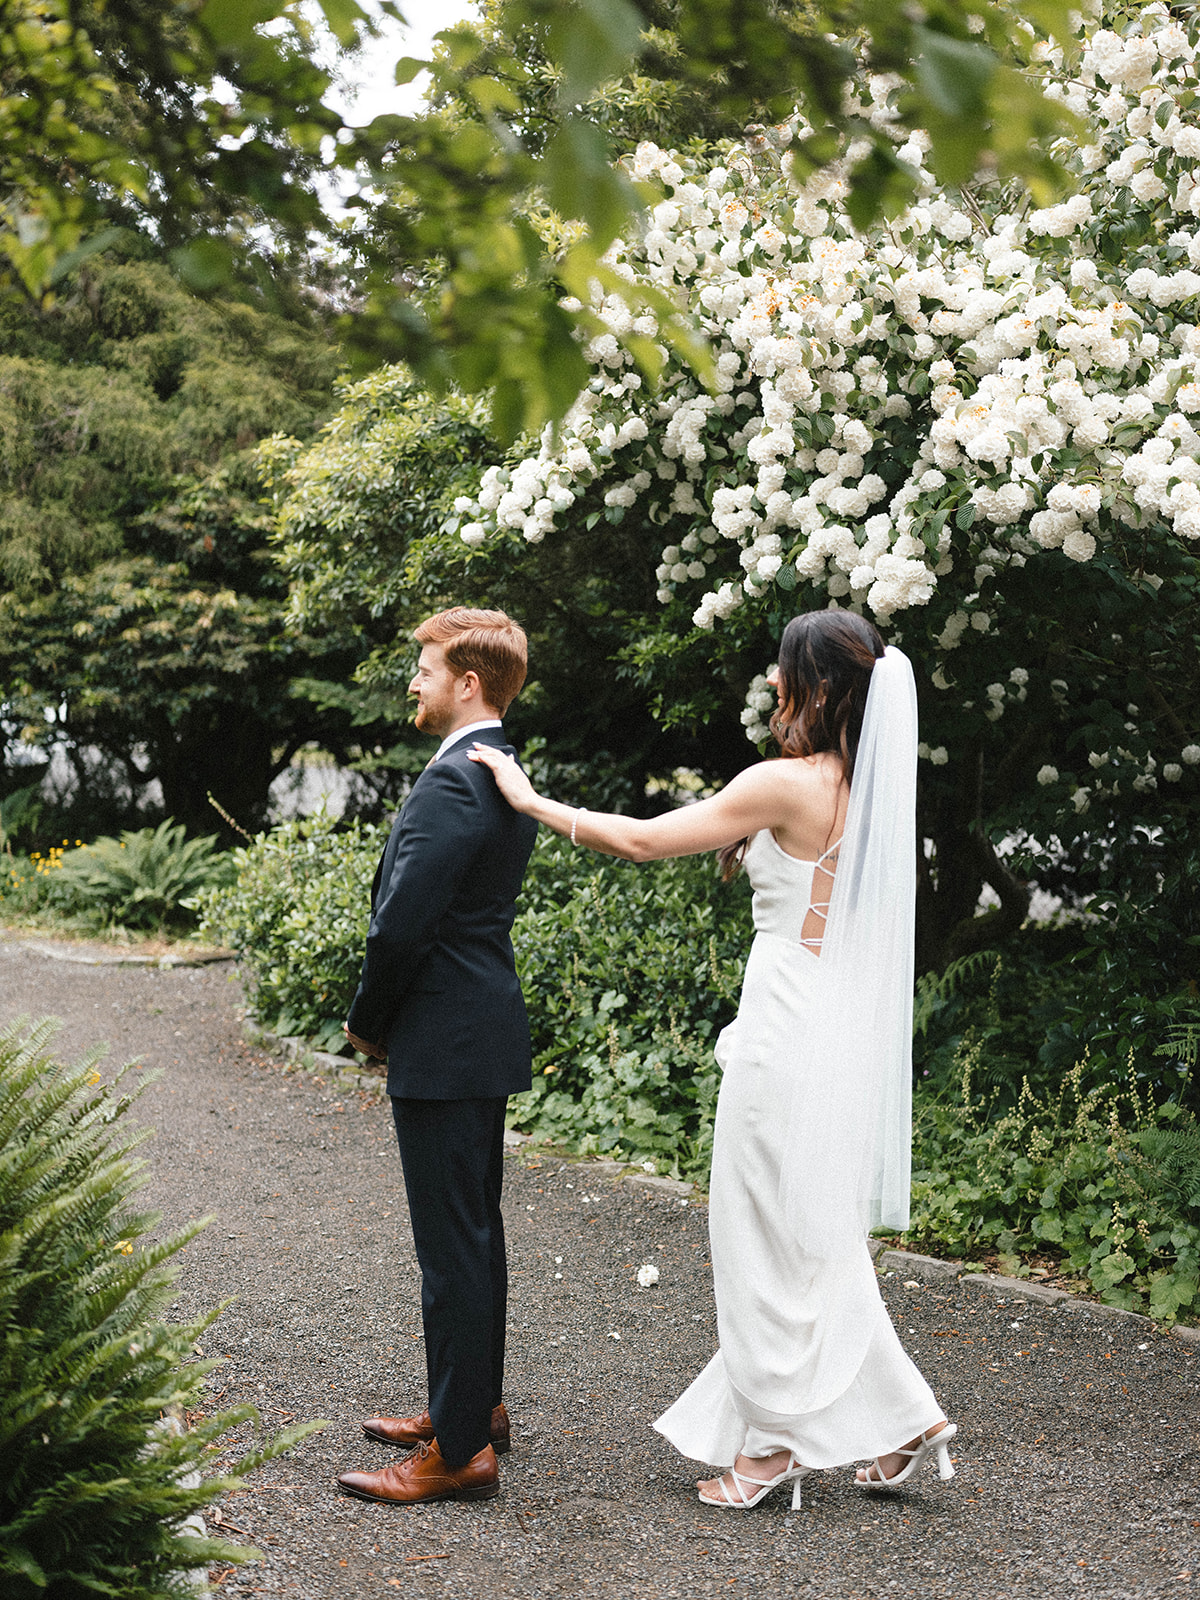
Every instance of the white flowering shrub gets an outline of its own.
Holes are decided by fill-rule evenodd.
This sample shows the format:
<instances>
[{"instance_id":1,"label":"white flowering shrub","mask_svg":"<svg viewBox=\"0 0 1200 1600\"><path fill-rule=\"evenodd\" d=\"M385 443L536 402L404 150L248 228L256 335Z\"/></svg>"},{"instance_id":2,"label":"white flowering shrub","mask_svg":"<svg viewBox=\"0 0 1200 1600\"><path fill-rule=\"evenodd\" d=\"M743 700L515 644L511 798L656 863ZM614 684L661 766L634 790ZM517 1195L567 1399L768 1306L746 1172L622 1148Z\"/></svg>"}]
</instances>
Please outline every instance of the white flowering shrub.
<instances>
[{"instance_id":1,"label":"white flowering shrub","mask_svg":"<svg viewBox=\"0 0 1200 1600\"><path fill-rule=\"evenodd\" d=\"M658 630L690 641L697 664L761 639L764 668L772 639L792 611L837 604L865 613L919 662L927 756L947 794L963 764L990 753L1011 813L1022 795L1044 835L1168 784L1194 801L1197 675L1194 619L1200 542L1200 73L1197 30L1154 3L1081 18L1077 52L1035 49L1049 91L1081 119L1078 146L1062 151L1079 191L1043 209L1009 186L942 189L924 166L928 140L896 133L899 157L921 175L918 203L864 235L849 224L840 169L830 167L796 188L777 153L791 128L762 134L720 166L705 166L643 144L632 161L634 176L662 188L640 236L618 243L612 257L629 282L650 282L690 310L716 353L712 393L671 356L660 388L648 392L616 336L656 336L655 320L599 292L592 308L607 328L586 349L595 374L557 438L548 433L535 453L486 469L475 492L456 501L457 530L469 546L505 538L539 545L583 524L600 540L607 525L636 518L663 610ZM890 125L893 80L863 79L857 111L875 127ZM759 676L749 683L743 719L750 740L762 740L772 697Z\"/></svg>"}]
</instances>

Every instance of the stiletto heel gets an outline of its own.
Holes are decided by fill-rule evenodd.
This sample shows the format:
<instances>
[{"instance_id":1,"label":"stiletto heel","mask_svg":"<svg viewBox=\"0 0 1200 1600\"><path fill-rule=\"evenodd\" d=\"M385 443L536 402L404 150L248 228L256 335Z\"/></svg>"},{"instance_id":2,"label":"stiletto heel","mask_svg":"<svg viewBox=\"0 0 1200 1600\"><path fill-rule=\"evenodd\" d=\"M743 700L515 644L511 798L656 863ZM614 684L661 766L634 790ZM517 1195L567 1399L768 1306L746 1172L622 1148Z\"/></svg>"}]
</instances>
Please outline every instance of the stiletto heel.
<instances>
[{"instance_id":1,"label":"stiletto heel","mask_svg":"<svg viewBox=\"0 0 1200 1600\"><path fill-rule=\"evenodd\" d=\"M812 1470L801 1464L793 1454L786 1469L769 1480L760 1480L748 1476L731 1467L716 1480L725 1499L716 1501L698 1493L700 1503L720 1509L749 1509L757 1505L775 1488L787 1482L793 1482L792 1510L801 1509L801 1480ZM733 1498L725 1481L727 1477L732 1479L739 1498ZM747 1486L753 1486L754 1493L747 1494Z\"/></svg>"},{"instance_id":2,"label":"stiletto heel","mask_svg":"<svg viewBox=\"0 0 1200 1600\"><path fill-rule=\"evenodd\" d=\"M903 1467L890 1478L884 1476L877 1457L865 1470L866 1477L856 1479L857 1486L866 1490L893 1489L907 1481L929 1457L936 1455L939 1475L943 1481L955 1476L955 1469L950 1459L948 1445L957 1433L956 1424L948 1423L935 1434L930 1435L928 1429L911 1449L902 1447L891 1453L908 1458Z\"/></svg>"}]
</instances>

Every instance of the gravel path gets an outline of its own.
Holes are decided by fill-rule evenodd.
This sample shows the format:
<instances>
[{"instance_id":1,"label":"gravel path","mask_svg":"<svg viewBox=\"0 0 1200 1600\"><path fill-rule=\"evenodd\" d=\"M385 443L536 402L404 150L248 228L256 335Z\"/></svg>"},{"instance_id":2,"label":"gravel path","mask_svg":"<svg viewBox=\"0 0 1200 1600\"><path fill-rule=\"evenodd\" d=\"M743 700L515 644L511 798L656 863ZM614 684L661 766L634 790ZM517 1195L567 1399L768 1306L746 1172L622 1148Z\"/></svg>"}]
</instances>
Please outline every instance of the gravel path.
<instances>
[{"instance_id":1,"label":"gravel path","mask_svg":"<svg viewBox=\"0 0 1200 1600\"><path fill-rule=\"evenodd\" d=\"M781 1493L750 1514L706 1510L695 1501L694 1470L646 1426L706 1362L716 1342L703 1205L526 1150L511 1157L505 1183L512 1277L508 1396L515 1438L495 1501L398 1509L343 1498L331 1481L340 1468L384 1465L395 1453L362 1438L359 1421L372 1411L419 1409L424 1402L417 1278L387 1105L367 1094L344 1095L240 1042L238 989L229 965L170 970L70 965L0 942L0 1022L24 1012L62 1016L61 1053L71 1056L99 1040L164 1072L140 1104L155 1129L146 1197L172 1225L211 1211L217 1220L185 1253L176 1311L184 1318L233 1296L205 1345L228 1363L211 1377L214 1406L251 1399L269 1424L322 1416L330 1425L220 1505L220 1515L265 1552L265 1561L215 1575L219 1595L287 1594L297 1600L355 1600L402 1591L413 1597L696 1597L746 1593L834 1600L914 1595L974 1600L1169 1596L1200 1591L1200 1429L1195 1402L1200 1348L1068 1306L1038 1307L955 1282L927 1286L890 1274L882 1289L907 1345L959 1426L956 1479L943 1485L930 1468L908 1492L864 1497L844 1470L809 1479L804 1510L792 1516ZM641 1291L634 1276L643 1261L659 1266L660 1284Z\"/></svg>"}]
</instances>

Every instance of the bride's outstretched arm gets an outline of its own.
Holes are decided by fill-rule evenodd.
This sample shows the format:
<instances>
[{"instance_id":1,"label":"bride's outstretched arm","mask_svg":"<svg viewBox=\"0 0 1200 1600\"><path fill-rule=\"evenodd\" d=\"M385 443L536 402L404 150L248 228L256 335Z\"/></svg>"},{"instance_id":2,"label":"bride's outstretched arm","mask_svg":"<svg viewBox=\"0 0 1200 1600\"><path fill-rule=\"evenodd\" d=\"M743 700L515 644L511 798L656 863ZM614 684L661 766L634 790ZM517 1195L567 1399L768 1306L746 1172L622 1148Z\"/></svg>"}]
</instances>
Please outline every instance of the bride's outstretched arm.
<instances>
[{"instance_id":1,"label":"bride's outstretched arm","mask_svg":"<svg viewBox=\"0 0 1200 1600\"><path fill-rule=\"evenodd\" d=\"M540 795L514 759L490 745L477 744L469 755L492 770L499 788L512 807L589 849L635 861L646 861L715 850L762 829L777 826L797 799L795 788L779 762L764 762L739 774L719 794L652 819L640 819L568 806Z\"/></svg>"}]
</instances>

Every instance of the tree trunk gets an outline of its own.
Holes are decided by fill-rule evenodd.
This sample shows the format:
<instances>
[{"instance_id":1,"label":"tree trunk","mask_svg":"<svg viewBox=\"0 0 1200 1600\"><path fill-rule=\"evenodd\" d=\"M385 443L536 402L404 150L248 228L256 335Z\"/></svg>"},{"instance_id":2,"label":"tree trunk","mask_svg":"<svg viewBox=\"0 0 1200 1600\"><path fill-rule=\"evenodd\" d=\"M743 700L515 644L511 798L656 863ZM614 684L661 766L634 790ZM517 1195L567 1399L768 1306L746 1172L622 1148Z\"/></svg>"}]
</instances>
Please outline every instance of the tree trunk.
<instances>
[{"instance_id":1,"label":"tree trunk","mask_svg":"<svg viewBox=\"0 0 1200 1600\"><path fill-rule=\"evenodd\" d=\"M933 797L924 786L918 794L918 856L916 972L941 971L954 959L1000 944L1020 928L1029 912L1030 891L999 858L984 829L982 819L983 755L975 750L961 764L954 787ZM978 901L985 883L999 896L1000 905L979 915Z\"/></svg>"}]
</instances>

